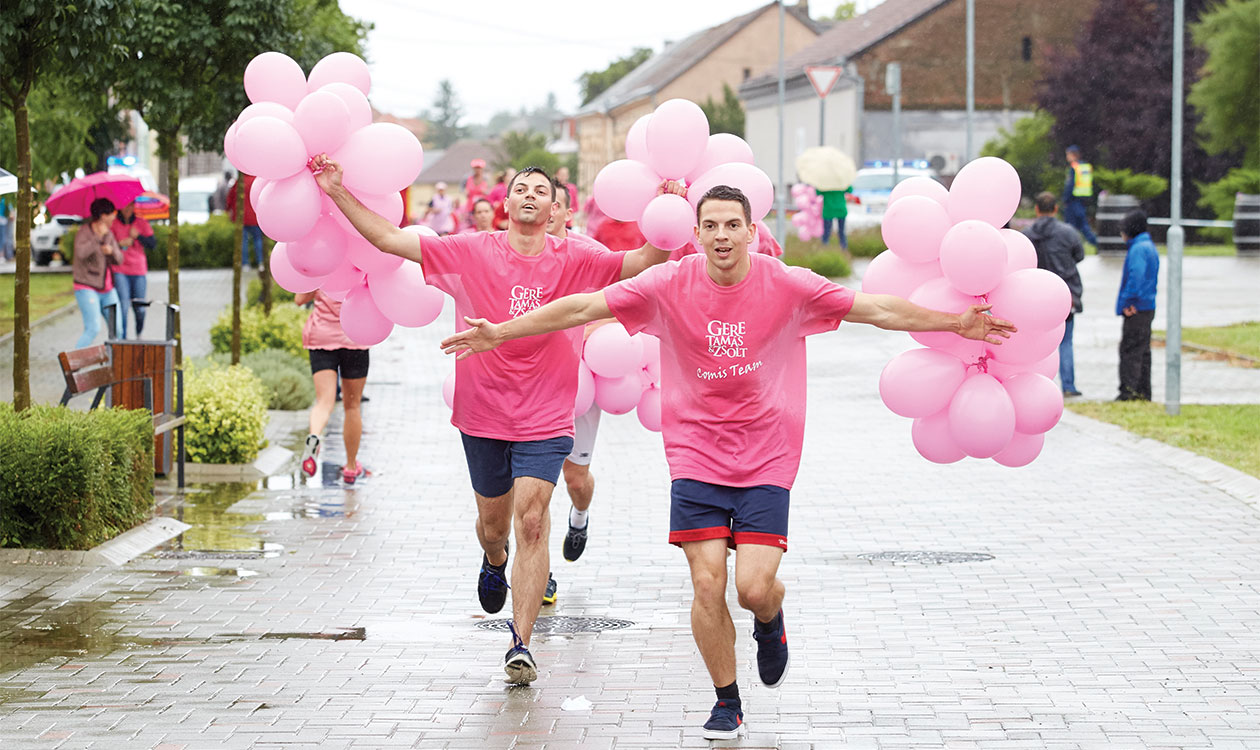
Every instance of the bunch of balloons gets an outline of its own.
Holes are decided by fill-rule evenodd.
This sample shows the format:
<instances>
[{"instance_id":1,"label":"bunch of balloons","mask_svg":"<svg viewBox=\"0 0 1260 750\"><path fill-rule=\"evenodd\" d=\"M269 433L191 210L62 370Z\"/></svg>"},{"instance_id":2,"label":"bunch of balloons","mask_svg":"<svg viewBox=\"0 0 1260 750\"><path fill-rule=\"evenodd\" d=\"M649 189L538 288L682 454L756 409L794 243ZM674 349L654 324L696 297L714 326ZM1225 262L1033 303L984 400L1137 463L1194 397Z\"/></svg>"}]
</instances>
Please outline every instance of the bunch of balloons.
<instances>
[{"instance_id":1,"label":"bunch of balloons","mask_svg":"<svg viewBox=\"0 0 1260 750\"><path fill-rule=\"evenodd\" d=\"M1023 234L1004 227L1016 211L1021 193L1019 177L1012 166L999 158L985 157L966 164L948 190L931 178L915 177L898 184L892 192L882 226L882 236L889 249L873 259L863 279L863 292L899 295L930 309L959 313L976 304L991 304L993 315L1013 322L1019 331L997 346L943 332L911 333L912 337L927 348L910 349L891 360L880 375L880 394L888 408L898 415L913 418L912 441L921 455L936 463L952 463L965 457L992 458L1002 465L1016 467L1030 463L1042 450L1045 433L1059 421L1063 410L1062 392L1052 379L1058 368L1058 348L1072 303L1066 284L1054 273L1036 268L1036 251Z\"/></svg>"},{"instance_id":2,"label":"bunch of balloons","mask_svg":"<svg viewBox=\"0 0 1260 750\"><path fill-rule=\"evenodd\" d=\"M768 176L753 164L752 149L741 137L726 133L710 134L707 118L699 106L689 100L670 99L637 120L627 134L625 146L627 158L610 163L598 173L591 189L599 209L618 221L636 222L649 243L662 250L675 250L687 244L694 235L696 207L706 191L717 185L727 185L741 189L750 201L753 222L762 219L773 205L773 186ZM656 195L663 178L687 183L687 199L671 194Z\"/></svg>"},{"instance_id":3,"label":"bunch of balloons","mask_svg":"<svg viewBox=\"0 0 1260 750\"><path fill-rule=\"evenodd\" d=\"M249 193L262 231L277 242L270 259L271 275L281 287L296 293L320 290L343 302L340 321L347 336L363 346L383 342L395 324L414 327L430 323L440 314L445 295L425 283L420 265L379 251L361 236L317 184L307 164L313 156L326 152L343 167L343 185L365 205L397 225L404 215L401 191L412 183L423 166L423 148L412 133L393 123L371 123L370 76L366 62L351 53L334 53L320 60L306 77L296 60L273 50L256 56L244 71L244 88L252 104L246 107L224 136L224 153L240 172L257 176ZM426 227L406 227L408 231L432 234Z\"/></svg>"},{"instance_id":4,"label":"bunch of balloons","mask_svg":"<svg viewBox=\"0 0 1260 750\"><path fill-rule=\"evenodd\" d=\"M793 202L797 210L792 219L792 223L796 227L799 238L806 243L822 233L822 213L823 199L812 186L802 183L796 183L791 189Z\"/></svg>"}]
</instances>

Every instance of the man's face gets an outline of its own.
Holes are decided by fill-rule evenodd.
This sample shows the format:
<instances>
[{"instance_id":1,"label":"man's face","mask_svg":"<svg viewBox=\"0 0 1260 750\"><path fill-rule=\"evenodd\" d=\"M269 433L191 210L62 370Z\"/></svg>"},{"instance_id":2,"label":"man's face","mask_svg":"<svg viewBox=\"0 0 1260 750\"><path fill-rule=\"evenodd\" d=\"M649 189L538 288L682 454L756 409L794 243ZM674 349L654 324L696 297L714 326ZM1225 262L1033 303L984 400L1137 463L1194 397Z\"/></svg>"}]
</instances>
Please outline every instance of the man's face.
<instances>
[{"instance_id":1,"label":"man's face","mask_svg":"<svg viewBox=\"0 0 1260 750\"><path fill-rule=\"evenodd\" d=\"M557 181L564 183L569 183L569 170L565 167L561 167L557 170L556 177Z\"/></svg>"},{"instance_id":2,"label":"man's face","mask_svg":"<svg viewBox=\"0 0 1260 750\"><path fill-rule=\"evenodd\" d=\"M479 166L473 168L473 176L475 181L480 182L483 178L483 168Z\"/></svg>"},{"instance_id":3,"label":"man's face","mask_svg":"<svg viewBox=\"0 0 1260 750\"><path fill-rule=\"evenodd\" d=\"M1065 158L1069 163L1073 163L1077 161L1078 157L1074 152L1069 151L1065 153Z\"/></svg>"},{"instance_id":4,"label":"man's face","mask_svg":"<svg viewBox=\"0 0 1260 750\"><path fill-rule=\"evenodd\" d=\"M550 180L542 173L532 172L516 179L511 185L506 200L506 211L511 221L523 226L544 226L560 208L552 196L552 186Z\"/></svg>"},{"instance_id":5,"label":"man's face","mask_svg":"<svg viewBox=\"0 0 1260 750\"><path fill-rule=\"evenodd\" d=\"M696 234L711 266L721 271L730 271L746 261L750 244L755 240L756 228L749 225L745 217L742 205L738 201L718 200L707 200L702 207Z\"/></svg>"},{"instance_id":6,"label":"man's face","mask_svg":"<svg viewBox=\"0 0 1260 750\"><path fill-rule=\"evenodd\" d=\"M571 222L573 214L572 208L568 206L568 198L567 191L556 190L556 204L558 208L547 223L546 233L559 237L567 234L567 226Z\"/></svg>"},{"instance_id":7,"label":"man's face","mask_svg":"<svg viewBox=\"0 0 1260 750\"><path fill-rule=\"evenodd\" d=\"M494 212L493 208L488 201L480 201L474 206L473 216L476 229L480 231L489 231L492 227Z\"/></svg>"}]
</instances>

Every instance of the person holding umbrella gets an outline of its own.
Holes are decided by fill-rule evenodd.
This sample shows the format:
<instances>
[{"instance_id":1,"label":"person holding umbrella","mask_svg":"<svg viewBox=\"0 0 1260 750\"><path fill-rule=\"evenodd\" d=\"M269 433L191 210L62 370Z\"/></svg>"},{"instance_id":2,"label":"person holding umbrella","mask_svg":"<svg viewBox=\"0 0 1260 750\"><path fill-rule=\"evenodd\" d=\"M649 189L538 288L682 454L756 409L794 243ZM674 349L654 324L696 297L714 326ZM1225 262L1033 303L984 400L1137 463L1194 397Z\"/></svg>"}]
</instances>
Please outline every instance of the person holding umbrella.
<instances>
[{"instance_id":1,"label":"person holding umbrella","mask_svg":"<svg viewBox=\"0 0 1260 750\"><path fill-rule=\"evenodd\" d=\"M144 305L137 305L135 301L144 299L147 291L147 262L146 251L152 250L156 245L154 233L147 221L136 213L136 202L132 201L123 206L111 227L113 235L122 251L122 260L113 274L119 301L118 322L120 337L125 339L127 335L127 308L134 308L136 338L142 333L146 311Z\"/></svg>"},{"instance_id":2,"label":"person holding umbrella","mask_svg":"<svg viewBox=\"0 0 1260 750\"><path fill-rule=\"evenodd\" d=\"M820 146L807 149L798 156L795 163L798 177L801 181L814 187L823 199L821 240L824 247L830 241L832 222L836 222L838 240L841 247L847 251L847 240L845 232L845 223L847 216L847 202L856 173L856 168L851 158L840 150L830 146Z\"/></svg>"},{"instance_id":3,"label":"person holding umbrella","mask_svg":"<svg viewBox=\"0 0 1260 750\"><path fill-rule=\"evenodd\" d=\"M83 318L84 330L76 343L75 349L84 348L93 342L100 330L100 321L109 305L118 306L118 297L113 285L113 267L122 261L122 252L111 229L117 214L114 204L108 198L97 198L90 203L89 222L78 231L74 241L73 275L75 297ZM115 321L115 336L120 331Z\"/></svg>"}]
</instances>

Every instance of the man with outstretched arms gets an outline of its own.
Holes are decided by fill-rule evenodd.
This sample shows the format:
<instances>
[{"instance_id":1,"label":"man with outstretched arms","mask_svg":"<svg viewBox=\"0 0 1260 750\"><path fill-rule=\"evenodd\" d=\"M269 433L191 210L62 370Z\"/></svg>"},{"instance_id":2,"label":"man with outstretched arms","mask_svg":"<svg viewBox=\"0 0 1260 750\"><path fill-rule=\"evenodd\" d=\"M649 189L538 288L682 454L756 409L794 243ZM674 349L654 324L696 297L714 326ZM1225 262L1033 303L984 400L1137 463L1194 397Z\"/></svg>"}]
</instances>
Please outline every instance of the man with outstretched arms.
<instances>
[{"instance_id":1,"label":"man with outstretched arms","mask_svg":"<svg viewBox=\"0 0 1260 750\"><path fill-rule=\"evenodd\" d=\"M1014 327L984 313L989 306L974 306L960 315L929 310L895 296L858 293L837 285L806 269L787 266L771 257L748 253L755 238L747 198L737 189L718 185L699 201L697 234L704 251L597 292L566 297L516 319L497 324L470 318L470 328L442 342L446 351L469 359L519 338L560 330L613 315L632 332L643 330L660 337L662 344L662 431L672 479L670 541L684 548L693 582L692 631L718 695L703 735L711 739L734 738L744 732L743 713L736 682L735 631L725 600L728 546L736 548L735 581L740 606L753 612L759 678L771 688L782 683L788 668L788 646L783 614L784 584L775 576L787 544L789 492L799 467L805 419L805 336L832 330L843 320L903 331L945 331L998 344Z\"/></svg>"},{"instance_id":2,"label":"man with outstretched arms","mask_svg":"<svg viewBox=\"0 0 1260 750\"><path fill-rule=\"evenodd\" d=\"M572 451L580 330L507 345L491 355L458 362L452 422L460 431L478 508L476 534L484 552L478 587L479 600L488 613L498 612L506 601L508 536L515 524L517 552L512 572L513 645L504 659L508 682L527 685L538 676L528 645L548 580L549 501L564 459ZM545 227L558 206L552 179L540 168L527 168L516 174L508 187L507 204L511 220L509 230L431 237L407 233L368 209L341 185L341 167L323 155L312 160L318 183L363 236L381 250L421 263L427 282L454 297L459 329L472 314L508 320L565 295L599 289L665 261L669 254L649 246L623 253L612 253L578 237L559 239L546 234ZM682 190L670 183L661 189Z\"/></svg>"}]
</instances>

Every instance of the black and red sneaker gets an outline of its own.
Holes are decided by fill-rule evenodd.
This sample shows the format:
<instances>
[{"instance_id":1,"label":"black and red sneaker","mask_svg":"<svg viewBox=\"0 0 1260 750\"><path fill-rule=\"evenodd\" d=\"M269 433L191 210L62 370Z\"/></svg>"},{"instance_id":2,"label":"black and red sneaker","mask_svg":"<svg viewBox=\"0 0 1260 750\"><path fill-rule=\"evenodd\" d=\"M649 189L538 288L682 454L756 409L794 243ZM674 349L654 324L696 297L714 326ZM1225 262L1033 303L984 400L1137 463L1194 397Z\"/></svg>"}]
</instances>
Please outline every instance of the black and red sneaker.
<instances>
[{"instance_id":1,"label":"black and red sneaker","mask_svg":"<svg viewBox=\"0 0 1260 750\"><path fill-rule=\"evenodd\" d=\"M786 678L789 662L789 653L783 613L781 609L771 623L762 623L754 618L753 638L757 643L757 660L760 679L767 687L778 688Z\"/></svg>"}]
</instances>

